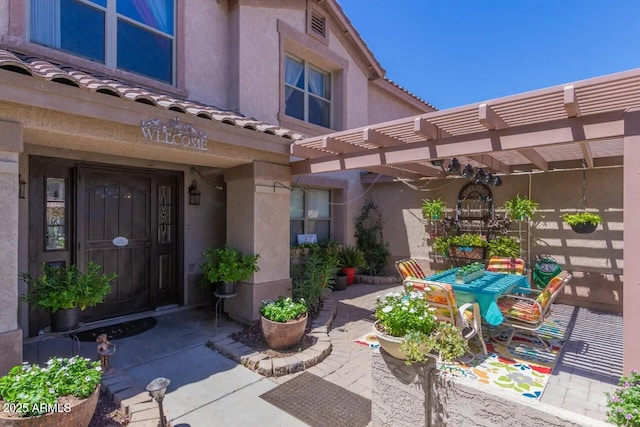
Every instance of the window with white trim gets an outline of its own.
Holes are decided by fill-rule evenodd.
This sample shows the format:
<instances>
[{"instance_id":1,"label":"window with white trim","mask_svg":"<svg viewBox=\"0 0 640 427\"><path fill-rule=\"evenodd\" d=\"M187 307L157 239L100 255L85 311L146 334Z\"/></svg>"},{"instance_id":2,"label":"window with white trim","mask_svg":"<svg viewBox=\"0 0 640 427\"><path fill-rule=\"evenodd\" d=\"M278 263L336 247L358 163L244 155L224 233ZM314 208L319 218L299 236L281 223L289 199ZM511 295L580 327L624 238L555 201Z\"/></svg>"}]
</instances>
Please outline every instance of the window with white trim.
<instances>
[{"instance_id":1,"label":"window with white trim","mask_svg":"<svg viewBox=\"0 0 640 427\"><path fill-rule=\"evenodd\" d=\"M327 128L331 128L331 75L305 61L287 55L285 59L285 114L292 117Z\"/></svg>"},{"instance_id":2,"label":"window with white trim","mask_svg":"<svg viewBox=\"0 0 640 427\"><path fill-rule=\"evenodd\" d=\"M290 204L290 245L297 245L297 234L316 234L318 242L330 239L331 220L330 191L328 190L294 188L291 193Z\"/></svg>"},{"instance_id":3,"label":"window with white trim","mask_svg":"<svg viewBox=\"0 0 640 427\"><path fill-rule=\"evenodd\" d=\"M99 62L108 66L136 73L168 83L174 83L174 61L175 39L174 30L175 0L30 0L29 23L31 42L61 50Z\"/></svg>"}]
</instances>

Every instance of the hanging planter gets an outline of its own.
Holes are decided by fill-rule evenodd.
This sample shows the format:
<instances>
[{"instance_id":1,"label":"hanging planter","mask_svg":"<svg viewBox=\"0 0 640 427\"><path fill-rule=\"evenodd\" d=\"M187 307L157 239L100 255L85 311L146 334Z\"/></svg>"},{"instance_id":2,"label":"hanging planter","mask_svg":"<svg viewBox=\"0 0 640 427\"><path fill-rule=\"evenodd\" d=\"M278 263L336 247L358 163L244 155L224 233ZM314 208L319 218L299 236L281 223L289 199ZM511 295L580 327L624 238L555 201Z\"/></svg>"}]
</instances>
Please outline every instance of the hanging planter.
<instances>
[{"instance_id":1,"label":"hanging planter","mask_svg":"<svg viewBox=\"0 0 640 427\"><path fill-rule=\"evenodd\" d=\"M597 228L598 224L602 224L602 219L600 215L595 214L588 212L580 212L573 214L566 214L562 216L564 222L571 226L572 230L577 233L582 234L588 234L594 232Z\"/></svg>"},{"instance_id":2,"label":"hanging planter","mask_svg":"<svg viewBox=\"0 0 640 427\"><path fill-rule=\"evenodd\" d=\"M446 204L441 198L437 198L432 200L427 199L423 200L422 209L423 216L425 219L436 220L442 218L446 209Z\"/></svg>"}]
</instances>

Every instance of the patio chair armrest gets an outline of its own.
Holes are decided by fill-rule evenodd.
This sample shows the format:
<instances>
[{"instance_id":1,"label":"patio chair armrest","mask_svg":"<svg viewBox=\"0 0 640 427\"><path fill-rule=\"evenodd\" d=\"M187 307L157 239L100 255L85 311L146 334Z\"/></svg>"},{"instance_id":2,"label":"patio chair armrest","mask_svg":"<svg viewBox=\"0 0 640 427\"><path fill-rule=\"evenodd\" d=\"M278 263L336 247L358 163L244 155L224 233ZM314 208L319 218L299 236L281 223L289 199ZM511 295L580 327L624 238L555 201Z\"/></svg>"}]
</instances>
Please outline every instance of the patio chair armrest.
<instances>
[{"instance_id":1,"label":"patio chair armrest","mask_svg":"<svg viewBox=\"0 0 640 427\"><path fill-rule=\"evenodd\" d=\"M479 310L479 304L476 302L468 302L470 303L465 303L458 308L458 315L465 327L471 328L470 332L464 335L463 335L465 339L469 339L475 335L481 327L481 316ZM468 310L472 311L473 315L473 324L468 324L464 316L464 312Z\"/></svg>"}]
</instances>

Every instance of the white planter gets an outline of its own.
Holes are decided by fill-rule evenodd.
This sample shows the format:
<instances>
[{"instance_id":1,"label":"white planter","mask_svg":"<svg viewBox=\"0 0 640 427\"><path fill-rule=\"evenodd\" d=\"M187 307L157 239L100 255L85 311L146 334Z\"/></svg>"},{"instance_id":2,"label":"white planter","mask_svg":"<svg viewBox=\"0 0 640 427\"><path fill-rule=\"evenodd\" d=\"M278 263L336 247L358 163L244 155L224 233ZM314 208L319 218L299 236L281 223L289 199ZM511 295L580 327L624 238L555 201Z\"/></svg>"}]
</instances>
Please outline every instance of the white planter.
<instances>
[{"instance_id":1,"label":"white planter","mask_svg":"<svg viewBox=\"0 0 640 427\"><path fill-rule=\"evenodd\" d=\"M458 276L460 275L456 274L456 284L465 284L483 276L485 271L486 270L478 270L474 272L463 276Z\"/></svg>"}]
</instances>

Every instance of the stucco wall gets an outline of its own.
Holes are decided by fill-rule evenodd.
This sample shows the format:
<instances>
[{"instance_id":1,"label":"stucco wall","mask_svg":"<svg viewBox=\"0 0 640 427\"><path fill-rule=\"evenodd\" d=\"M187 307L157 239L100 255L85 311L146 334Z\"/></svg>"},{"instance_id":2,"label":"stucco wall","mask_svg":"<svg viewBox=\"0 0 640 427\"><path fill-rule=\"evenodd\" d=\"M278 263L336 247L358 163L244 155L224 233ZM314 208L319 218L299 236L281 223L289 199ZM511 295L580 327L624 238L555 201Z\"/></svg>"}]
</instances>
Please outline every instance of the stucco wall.
<instances>
[{"instance_id":1,"label":"stucco wall","mask_svg":"<svg viewBox=\"0 0 640 427\"><path fill-rule=\"evenodd\" d=\"M373 124L419 114L425 111L427 106L423 109L419 109L413 106L393 95L389 91L385 90L372 82L368 82L368 124Z\"/></svg>"},{"instance_id":2,"label":"stucco wall","mask_svg":"<svg viewBox=\"0 0 640 427\"><path fill-rule=\"evenodd\" d=\"M546 254L552 255L562 267L575 275L558 301L587 307L617 312L622 310L623 207L622 200L622 168L587 170L587 201L589 210L602 215L604 223L593 234L581 235L573 232L570 227L562 222L560 215L577 211L582 195L582 170L531 174L531 198L539 203L539 210L531 224L531 238L527 240L527 224L523 222L522 229L524 259L533 263L537 255ZM391 257L389 267L393 270L393 261L410 256L418 259L425 268L431 271L439 270L449 267L449 263L437 262L431 251L431 238L429 234L434 226L423 220L420 208L423 199L443 198L448 204L447 216L453 216L459 191L469 181L465 179L435 180L423 187L421 192L401 183L384 183L374 185L368 196L378 204L385 222L384 237L390 243ZM501 208L505 201L517 195L529 195L529 175L512 175L503 177L503 186L491 188L497 215L503 215ZM518 237L518 224L513 223L510 234ZM529 244L531 253L527 255Z\"/></svg>"},{"instance_id":3,"label":"stucco wall","mask_svg":"<svg viewBox=\"0 0 640 427\"><path fill-rule=\"evenodd\" d=\"M609 424L569 411L532 400L517 399L500 390L472 381L445 376L436 369L433 363L408 366L402 361L393 358L379 350L373 350L372 355L372 418L371 425L376 427L387 426L399 427L434 426L442 427L475 426L491 427L497 426L532 427L546 426L555 427L603 427Z\"/></svg>"},{"instance_id":4,"label":"stucco wall","mask_svg":"<svg viewBox=\"0 0 640 427\"><path fill-rule=\"evenodd\" d=\"M8 33L9 20L9 14L7 13L0 13L0 35L3 35ZM8 11L9 7L9 1L11 0L0 0L0 11Z\"/></svg>"}]
</instances>

